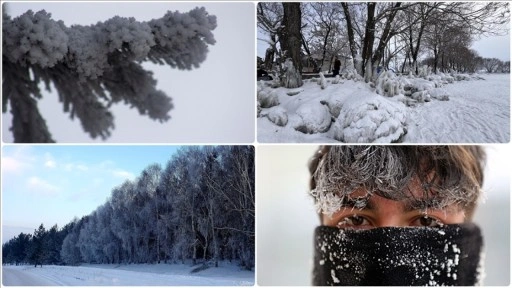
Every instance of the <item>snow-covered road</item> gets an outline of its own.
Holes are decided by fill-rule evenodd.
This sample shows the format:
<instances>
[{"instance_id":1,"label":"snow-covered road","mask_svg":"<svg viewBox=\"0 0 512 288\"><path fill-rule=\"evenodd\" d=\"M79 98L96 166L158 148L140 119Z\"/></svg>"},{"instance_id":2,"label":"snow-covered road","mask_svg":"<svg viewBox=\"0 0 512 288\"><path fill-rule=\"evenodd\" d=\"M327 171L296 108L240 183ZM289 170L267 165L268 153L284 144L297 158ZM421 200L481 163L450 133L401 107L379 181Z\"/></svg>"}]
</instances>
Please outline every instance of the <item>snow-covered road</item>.
<instances>
[{"instance_id":1,"label":"snow-covered road","mask_svg":"<svg viewBox=\"0 0 512 288\"><path fill-rule=\"evenodd\" d=\"M59 285L59 284L40 277L24 270L16 269L17 268L2 267L2 282L3 286L55 286Z\"/></svg>"},{"instance_id":2,"label":"snow-covered road","mask_svg":"<svg viewBox=\"0 0 512 288\"><path fill-rule=\"evenodd\" d=\"M419 107L409 108L408 133L404 138L402 142L427 143L435 142L444 143L458 142L463 143L507 143L510 139L510 83L508 79L509 75L500 74L496 75L483 75L486 80L462 81L447 85L443 88L449 92L451 96L449 101L435 101L424 103Z\"/></svg>"},{"instance_id":3,"label":"snow-covered road","mask_svg":"<svg viewBox=\"0 0 512 288\"><path fill-rule=\"evenodd\" d=\"M156 265L95 265L95 267L80 266L76 267L66 266L54 266L50 265L36 268L32 266L2 266L2 285L7 286L156 286L195 286L199 285L208 286L245 286L254 284L254 272L246 271L241 271L237 268L229 267L212 268L193 274L189 273L191 267L186 265L175 265L160 264Z\"/></svg>"}]
</instances>

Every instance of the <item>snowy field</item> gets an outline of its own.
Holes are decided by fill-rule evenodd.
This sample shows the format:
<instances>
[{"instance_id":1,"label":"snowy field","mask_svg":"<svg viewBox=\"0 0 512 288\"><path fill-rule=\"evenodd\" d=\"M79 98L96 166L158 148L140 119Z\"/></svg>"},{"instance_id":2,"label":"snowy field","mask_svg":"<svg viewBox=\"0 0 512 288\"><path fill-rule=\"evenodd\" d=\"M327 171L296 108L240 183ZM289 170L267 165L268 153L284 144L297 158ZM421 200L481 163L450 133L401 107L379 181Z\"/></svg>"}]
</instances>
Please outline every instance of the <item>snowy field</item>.
<instances>
[{"instance_id":1,"label":"snowy field","mask_svg":"<svg viewBox=\"0 0 512 288\"><path fill-rule=\"evenodd\" d=\"M271 88L271 81L258 81L258 141L264 143L273 142L318 143L344 142L349 143L389 143L393 142L410 143L506 143L510 141L510 74L451 75L445 74L416 78L392 75L379 77L374 88L360 80L327 78L306 80L303 86L297 89ZM382 96L385 92L393 95Z\"/></svg>"},{"instance_id":2,"label":"snowy field","mask_svg":"<svg viewBox=\"0 0 512 288\"><path fill-rule=\"evenodd\" d=\"M166 264L150 265L143 264L137 265L88 265L76 267L66 266L46 266L34 268L33 266L2 266L2 285L7 286L171 286L195 286L199 285L206 286L254 286L254 272L242 270L236 266L223 263L217 268L211 268L194 273L189 272L195 268L188 265L170 265Z\"/></svg>"}]
</instances>

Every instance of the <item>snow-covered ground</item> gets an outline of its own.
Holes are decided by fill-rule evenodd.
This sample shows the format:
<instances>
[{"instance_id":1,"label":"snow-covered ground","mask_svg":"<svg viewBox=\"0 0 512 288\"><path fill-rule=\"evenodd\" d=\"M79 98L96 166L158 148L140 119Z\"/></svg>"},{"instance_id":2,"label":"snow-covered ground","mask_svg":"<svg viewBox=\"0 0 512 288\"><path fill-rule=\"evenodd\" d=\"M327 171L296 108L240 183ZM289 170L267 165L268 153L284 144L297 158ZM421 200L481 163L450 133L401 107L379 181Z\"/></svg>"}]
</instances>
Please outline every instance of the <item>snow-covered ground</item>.
<instances>
[{"instance_id":1,"label":"snow-covered ground","mask_svg":"<svg viewBox=\"0 0 512 288\"><path fill-rule=\"evenodd\" d=\"M510 74L450 75L430 75L420 78L406 76L386 75L383 72L373 87L361 80L345 79L354 77L346 74L342 79L331 78L306 80L303 86L295 89L271 88L272 81L258 81L258 141L265 143L269 142L326 143L334 142L357 143L388 143L392 142L413 143L506 143L510 141Z\"/></svg>"},{"instance_id":2,"label":"snow-covered ground","mask_svg":"<svg viewBox=\"0 0 512 288\"><path fill-rule=\"evenodd\" d=\"M68 266L56 266L52 265L34 268L33 266L2 266L2 284L6 286L126 286L195 286L199 285L206 286L245 286L254 285L254 272L242 270L235 265L221 263L218 268L211 268L194 273L190 272L195 268L188 265L166 264L114 265L85 265L76 267Z\"/></svg>"}]
</instances>

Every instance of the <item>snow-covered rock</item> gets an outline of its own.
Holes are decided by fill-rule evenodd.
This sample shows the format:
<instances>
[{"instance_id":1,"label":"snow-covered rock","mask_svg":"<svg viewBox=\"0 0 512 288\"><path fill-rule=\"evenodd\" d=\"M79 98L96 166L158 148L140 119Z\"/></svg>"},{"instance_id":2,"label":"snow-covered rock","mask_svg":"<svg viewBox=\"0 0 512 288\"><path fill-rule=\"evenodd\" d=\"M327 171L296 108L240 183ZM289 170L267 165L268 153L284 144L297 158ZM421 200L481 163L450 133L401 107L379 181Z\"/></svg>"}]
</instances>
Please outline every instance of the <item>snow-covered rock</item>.
<instances>
[{"instance_id":1,"label":"snow-covered rock","mask_svg":"<svg viewBox=\"0 0 512 288\"><path fill-rule=\"evenodd\" d=\"M431 73L431 70L432 68L426 65L424 65L418 68L418 76L426 79Z\"/></svg>"},{"instance_id":2,"label":"snow-covered rock","mask_svg":"<svg viewBox=\"0 0 512 288\"><path fill-rule=\"evenodd\" d=\"M321 71L319 74L320 78L318 78L318 85L322 86L321 87L321 89L325 89L327 86L327 81L325 77Z\"/></svg>"},{"instance_id":3,"label":"snow-covered rock","mask_svg":"<svg viewBox=\"0 0 512 288\"><path fill-rule=\"evenodd\" d=\"M422 90L424 91L420 91L414 92L411 96L411 98L419 102L430 102L431 99L430 96L429 92L426 90Z\"/></svg>"},{"instance_id":4,"label":"snow-covered rock","mask_svg":"<svg viewBox=\"0 0 512 288\"><path fill-rule=\"evenodd\" d=\"M375 84L376 92L381 95L391 97L400 94L404 93L403 87L397 76L393 72L388 70L381 73L377 79Z\"/></svg>"},{"instance_id":5,"label":"snow-covered rock","mask_svg":"<svg viewBox=\"0 0 512 288\"><path fill-rule=\"evenodd\" d=\"M286 94L289 96L295 96L302 92L304 90L300 89L298 90L292 90L287 92Z\"/></svg>"},{"instance_id":6,"label":"snow-covered rock","mask_svg":"<svg viewBox=\"0 0 512 288\"><path fill-rule=\"evenodd\" d=\"M323 105L319 102L317 103L310 103L304 104L299 107L296 112L297 116L299 116L299 120L294 125L295 130L299 131L306 134L322 133L328 131L331 125L331 115L327 106Z\"/></svg>"},{"instance_id":7,"label":"snow-covered rock","mask_svg":"<svg viewBox=\"0 0 512 288\"><path fill-rule=\"evenodd\" d=\"M363 79L361 75L357 72L355 68L353 68L353 65L350 65L349 67L340 74L342 79L352 80L357 81L362 81Z\"/></svg>"},{"instance_id":8,"label":"snow-covered rock","mask_svg":"<svg viewBox=\"0 0 512 288\"><path fill-rule=\"evenodd\" d=\"M325 101L321 101L321 103L327 106L330 113L334 119L338 118L339 115L341 110L344 103L344 99L337 96L338 95L334 95Z\"/></svg>"},{"instance_id":9,"label":"snow-covered rock","mask_svg":"<svg viewBox=\"0 0 512 288\"><path fill-rule=\"evenodd\" d=\"M372 143L376 142L387 143L398 141L406 132L406 113L404 105L381 97L375 97L366 101L362 101L357 105L343 106L341 112L334 125L333 130L335 139L347 143Z\"/></svg>"},{"instance_id":10,"label":"snow-covered rock","mask_svg":"<svg viewBox=\"0 0 512 288\"><path fill-rule=\"evenodd\" d=\"M420 78L415 78L413 79L409 79L411 87L412 87L411 92L414 93L419 91L430 90L436 88L436 84L434 82L430 81Z\"/></svg>"},{"instance_id":11,"label":"snow-covered rock","mask_svg":"<svg viewBox=\"0 0 512 288\"><path fill-rule=\"evenodd\" d=\"M442 101L448 101L450 96L449 92L446 89L442 88L436 88L429 91L431 98L436 99Z\"/></svg>"},{"instance_id":12,"label":"snow-covered rock","mask_svg":"<svg viewBox=\"0 0 512 288\"><path fill-rule=\"evenodd\" d=\"M279 106L275 106L275 107L270 108L268 112L267 117L270 121L279 126L285 126L288 122L288 115L286 109L283 108Z\"/></svg>"},{"instance_id":13,"label":"snow-covered rock","mask_svg":"<svg viewBox=\"0 0 512 288\"><path fill-rule=\"evenodd\" d=\"M454 74L456 73L452 74L452 75L455 79L457 81L467 81L471 80L471 77L467 74Z\"/></svg>"},{"instance_id":14,"label":"snow-covered rock","mask_svg":"<svg viewBox=\"0 0 512 288\"><path fill-rule=\"evenodd\" d=\"M339 84L339 83L343 84L344 83L342 79L341 81L340 75L336 75L336 77L332 80L332 84Z\"/></svg>"},{"instance_id":15,"label":"snow-covered rock","mask_svg":"<svg viewBox=\"0 0 512 288\"><path fill-rule=\"evenodd\" d=\"M258 92L257 97L258 102L261 108L268 108L279 105L280 104L277 92L278 91L273 89L271 90L263 89Z\"/></svg>"}]
</instances>

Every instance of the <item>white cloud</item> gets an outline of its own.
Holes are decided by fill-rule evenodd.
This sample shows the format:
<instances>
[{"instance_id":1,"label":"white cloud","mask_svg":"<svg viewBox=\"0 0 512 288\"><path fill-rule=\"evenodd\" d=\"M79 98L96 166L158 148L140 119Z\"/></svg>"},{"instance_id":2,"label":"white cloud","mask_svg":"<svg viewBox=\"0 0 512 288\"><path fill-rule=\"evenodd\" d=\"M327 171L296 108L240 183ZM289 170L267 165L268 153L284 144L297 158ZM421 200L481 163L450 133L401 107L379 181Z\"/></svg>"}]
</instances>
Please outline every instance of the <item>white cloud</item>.
<instances>
[{"instance_id":1,"label":"white cloud","mask_svg":"<svg viewBox=\"0 0 512 288\"><path fill-rule=\"evenodd\" d=\"M13 157L2 157L1 163L1 167L3 172L8 172L17 173L21 172L26 165L24 163Z\"/></svg>"},{"instance_id":2,"label":"white cloud","mask_svg":"<svg viewBox=\"0 0 512 288\"><path fill-rule=\"evenodd\" d=\"M52 160L47 160L44 165L46 167L51 168L55 168L56 166L56 162Z\"/></svg>"},{"instance_id":3,"label":"white cloud","mask_svg":"<svg viewBox=\"0 0 512 288\"><path fill-rule=\"evenodd\" d=\"M89 167L85 165L82 164L68 163L64 165L64 169L69 172L71 171L78 170L82 172L88 171L89 169Z\"/></svg>"},{"instance_id":4,"label":"white cloud","mask_svg":"<svg viewBox=\"0 0 512 288\"><path fill-rule=\"evenodd\" d=\"M88 167L84 165L78 164L80 165L76 165L76 169L80 170L81 171L88 171Z\"/></svg>"},{"instance_id":5,"label":"white cloud","mask_svg":"<svg viewBox=\"0 0 512 288\"><path fill-rule=\"evenodd\" d=\"M118 169L114 170L111 170L112 175L115 175L113 176L125 179L134 179L135 177L136 176L132 173L124 170Z\"/></svg>"},{"instance_id":6,"label":"white cloud","mask_svg":"<svg viewBox=\"0 0 512 288\"><path fill-rule=\"evenodd\" d=\"M30 191L32 193L40 195L49 196L53 196L57 194L59 190L57 186L53 185L46 181L38 177L30 177L27 182L27 187Z\"/></svg>"},{"instance_id":7,"label":"white cloud","mask_svg":"<svg viewBox=\"0 0 512 288\"><path fill-rule=\"evenodd\" d=\"M99 165L99 168L104 169L108 169L110 167L115 166L115 163L113 161L109 160L104 160L106 161L102 161Z\"/></svg>"},{"instance_id":8,"label":"white cloud","mask_svg":"<svg viewBox=\"0 0 512 288\"><path fill-rule=\"evenodd\" d=\"M5 146L2 152L1 165L2 173L14 173L18 174L24 172L24 171L33 167L35 159L29 146L20 146L18 147L11 147L10 146L8 150Z\"/></svg>"},{"instance_id":9,"label":"white cloud","mask_svg":"<svg viewBox=\"0 0 512 288\"><path fill-rule=\"evenodd\" d=\"M44 157L45 159L45 161L44 166L50 168L54 168L58 165L57 164L53 158L53 156L49 153L45 153Z\"/></svg>"}]
</instances>

